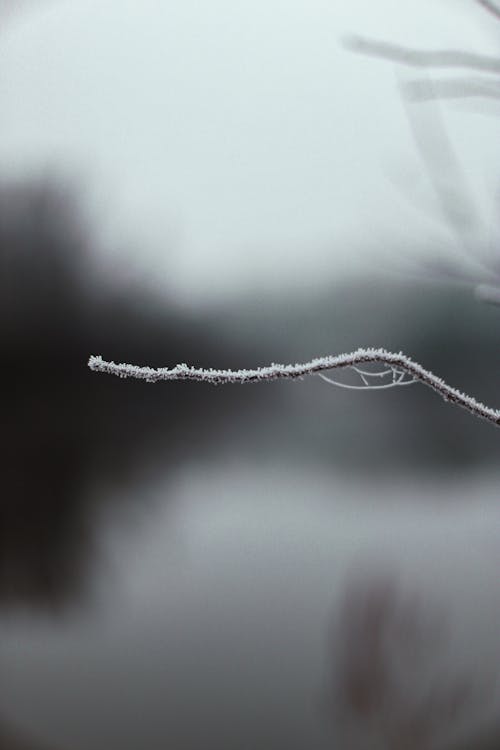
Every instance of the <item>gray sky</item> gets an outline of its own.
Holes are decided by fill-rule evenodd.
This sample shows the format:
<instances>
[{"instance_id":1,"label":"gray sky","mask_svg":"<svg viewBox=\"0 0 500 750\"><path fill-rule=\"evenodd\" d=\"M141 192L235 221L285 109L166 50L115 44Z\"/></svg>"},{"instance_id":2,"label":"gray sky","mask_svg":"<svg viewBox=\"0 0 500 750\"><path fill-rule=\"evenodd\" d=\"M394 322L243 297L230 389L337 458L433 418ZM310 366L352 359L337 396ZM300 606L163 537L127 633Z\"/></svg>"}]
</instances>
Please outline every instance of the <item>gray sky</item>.
<instances>
[{"instance_id":1,"label":"gray sky","mask_svg":"<svg viewBox=\"0 0 500 750\"><path fill-rule=\"evenodd\" d=\"M123 239L123 255L135 266L161 280L187 301L236 293L243 288L312 285L350 269L385 263L384 248L391 244L450 242L446 229L402 197L401 184L433 214L432 192L413 144L392 64L349 53L340 45L341 36L353 32L418 47L446 46L495 53L495 30L489 17L469 0L187 0L56 0L40 2L28 13L10 14L0 36L0 168L4 176L61 167L82 177L102 221L101 230L106 237ZM450 135L477 194L492 192L498 119L470 112L470 105L448 104L444 107ZM3 0L4 10L17 4Z\"/></svg>"}]
</instances>

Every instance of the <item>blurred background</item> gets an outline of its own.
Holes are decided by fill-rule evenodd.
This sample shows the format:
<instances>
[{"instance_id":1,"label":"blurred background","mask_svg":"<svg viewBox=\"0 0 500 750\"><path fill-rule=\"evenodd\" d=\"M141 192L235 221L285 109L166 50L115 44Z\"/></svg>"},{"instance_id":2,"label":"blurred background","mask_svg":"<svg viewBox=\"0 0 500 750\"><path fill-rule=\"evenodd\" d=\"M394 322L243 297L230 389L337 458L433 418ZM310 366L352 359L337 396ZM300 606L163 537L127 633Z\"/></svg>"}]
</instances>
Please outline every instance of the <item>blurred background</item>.
<instances>
[{"instance_id":1,"label":"blurred background","mask_svg":"<svg viewBox=\"0 0 500 750\"><path fill-rule=\"evenodd\" d=\"M491 302L500 286L498 189L499 22L494 5L473 0L292 0L215 0L209 3L144 0L0 0L0 377L2 382L0 540L0 747L4 750L188 750L420 748L497 747L500 735L499 432L419 386L363 393L338 389L319 379L216 388L188 382L149 385L90 373L88 355L152 366L187 364L232 368L301 361L370 345L404 352L448 382L491 406L500 406L500 306L478 301L478 284ZM458 51L450 66L411 65L391 48L354 42L352 34L408 49Z\"/></svg>"}]
</instances>

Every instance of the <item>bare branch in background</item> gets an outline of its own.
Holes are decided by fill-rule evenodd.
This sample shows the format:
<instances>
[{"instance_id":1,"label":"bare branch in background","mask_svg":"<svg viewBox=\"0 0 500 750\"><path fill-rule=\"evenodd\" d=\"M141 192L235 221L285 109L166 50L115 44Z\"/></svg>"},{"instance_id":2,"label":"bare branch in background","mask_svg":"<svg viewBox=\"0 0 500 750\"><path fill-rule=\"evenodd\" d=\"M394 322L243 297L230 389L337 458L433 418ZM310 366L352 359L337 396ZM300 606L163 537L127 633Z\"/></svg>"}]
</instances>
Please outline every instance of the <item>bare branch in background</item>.
<instances>
[{"instance_id":1,"label":"bare branch in background","mask_svg":"<svg viewBox=\"0 0 500 750\"><path fill-rule=\"evenodd\" d=\"M477 3L494 16L500 21L500 8L491 0L476 0Z\"/></svg>"},{"instance_id":2,"label":"bare branch in background","mask_svg":"<svg viewBox=\"0 0 500 750\"><path fill-rule=\"evenodd\" d=\"M402 64L414 67L428 68L449 67L465 67L497 74L500 74L500 58L461 51L462 50L434 50L430 51L418 50L389 43L357 36L350 36L345 39L344 43L347 48L355 52L387 59Z\"/></svg>"},{"instance_id":3,"label":"bare branch in background","mask_svg":"<svg viewBox=\"0 0 500 750\"><path fill-rule=\"evenodd\" d=\"M446 384L443 380L421 366L402 353L392 353L385 350L372 348L364 349L360 348L354 352L314 359L306 363L291 365L274 364L256 369L229 370L196 368L181 363L172 368L153 368L102 360L102 356L90 356L88 363L90 369L97 372L115 375L124 378L133 378L149 382L187 380L209 383L215 385L219 384L260 382L281 379L299 379L309 375L320 374L333 369L352 368L365 379L364 388L371 389L366 372L357 366L369 363L386 364L392 373L392 387L403 384L403 374L408 375L411 382L420 382L432 389L445 400L465 409L470 413L498 426L500 425L500 411L486 406L475 399ZM377 374L370 373L371 378Z\"/></svg>"},{"instance_id":4,"label":"bare branch in background","mask_svg":"<svg viewBox=\"0 0 500 750\"><path fill-rule=\"evenodd\" d=\"M500 99L500 86L497 81L484 78L455 78L451 79L435 79L430 82L426 79L415 79L404 84L404 91L412 101L419 102L424 102L436 99L476 97Z\"/></svg>"},{"instance_id":5,"label":"bare branch in background","mask_svg":"<svg viewBox=\"0 0 500 750\"><path fill-rule=\"evenodd\" d=\"M443 216L460 246L464 246L468 235L474 232L479 222L474 197L465 174L455 150L448 136L441 111L437 105L415 109L407 99L403 97L403 102L414 141L440 204ZM426 87L428 91L432 90L432 85L429 80ZM403 92L407 84L402 84Z\"/></svg>"},{"instance_id":6,"label":"bare branch in background","mask_svg":"<svg viewBox=\"0 0 500 750\"><path fill-rule=\"evenodd\" d=\"M434 80L423 78L401 83L403 99L415 142L432 183L446 222L453 233L462 256L462 264L475 265L477 270L467 282L475 286L489 282L500 283L497 259L487 252L480 240L484 224L479 217L474 194L469 187L467 178L447 133L436 101L445 98L474 97L500 99L500 83L498 77L492 78L481 76ZM480 70L485 73L500 74L500 58L453 50L424 51L355 36L346 40L346 46L352 50L404 65L423 68L465 67ZM499 18L500 9L489 0L478 0L479 4ZM411 104L425 101L429 105L417 111ZM497 305L496 295L489 295L488 301ZM432 270L432 262L426 260L426 266ZM484 298L483 294L478 294L479 300Z\"/></svg>"}]
</instances>

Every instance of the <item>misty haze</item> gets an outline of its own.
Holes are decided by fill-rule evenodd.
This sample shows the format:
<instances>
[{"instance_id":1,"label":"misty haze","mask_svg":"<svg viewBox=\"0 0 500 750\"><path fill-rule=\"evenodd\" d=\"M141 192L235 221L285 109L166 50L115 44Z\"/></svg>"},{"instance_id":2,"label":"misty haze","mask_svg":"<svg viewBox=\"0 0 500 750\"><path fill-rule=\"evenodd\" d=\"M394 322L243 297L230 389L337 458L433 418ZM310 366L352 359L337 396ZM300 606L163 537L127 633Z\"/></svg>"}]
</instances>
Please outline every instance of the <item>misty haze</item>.
<instances>
[{"instance_id":1,"label":"misty haze","mask_svg":"<svg viewBox=\"0 0 500 750\"><path fill-rule=\"evenodd\" d=\"M498 210L499 5L487 0L380 0L159 2L75 0L0 1L0 347L2 391L2 488L0 503L0 750L268 750L492 750L500 745L500 431L421 384L372 390L382 369L335 371L334 378L359 390L339 388L318 377L215 387L204 382L142 382L89 371L88 356L152 367L252 368L375 347L404 353L457 389L494 408L500 406L500 226Z\"/></svg>"}]
</instances>

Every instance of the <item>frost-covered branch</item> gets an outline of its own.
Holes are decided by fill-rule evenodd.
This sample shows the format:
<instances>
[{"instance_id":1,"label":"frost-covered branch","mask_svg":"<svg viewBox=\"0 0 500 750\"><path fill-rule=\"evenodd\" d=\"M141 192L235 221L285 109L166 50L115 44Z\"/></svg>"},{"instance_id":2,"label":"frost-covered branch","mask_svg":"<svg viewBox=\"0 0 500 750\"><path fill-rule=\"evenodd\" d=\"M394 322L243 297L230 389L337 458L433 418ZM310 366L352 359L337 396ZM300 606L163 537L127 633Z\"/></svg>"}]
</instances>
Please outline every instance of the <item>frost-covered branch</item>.
<instances>
[{"instance_id":1,"label":"frost-covered branch","mask_svg":"<svg viewBox=\"0 0 500 750\"><path fill-rule=\"evenodd\" d=\"M149 382L183 380L190 380L214 384L245 383L267 381L281 379L297 379L316 374L323 375L327 371L344 368L353 368L364 384L358 387L370 389L379 387L370 384L370 378L383 376L389 374L393 380L384 387L394 387L415 382L420 382L432 389L445 400L463 408L472 414L496 425L500 425L500 411L486 406L475 399L450 386L441 379L402 353L391 353L384 349L370 348L359 348L355 352L317 358L305 363L291 364L287 365L275 364L254 369L231 370L227 369L205 369L179 364L172 368L153 368L102 360L102 356L91 356L87 364L92 371L115 375L124 378L134 378ZM369 373L358 366L368 363L385 364L389 369L382 373ZM330 381L337 385L337 381Z\"/></svg>"}]
</instances>

